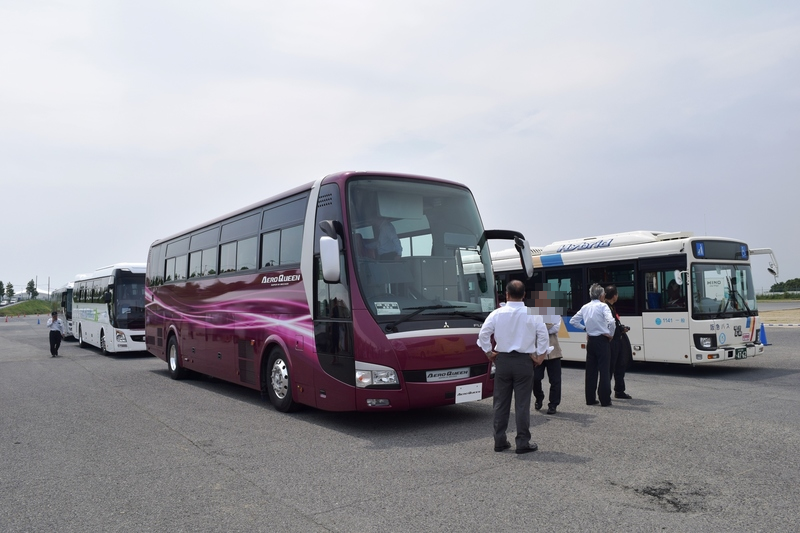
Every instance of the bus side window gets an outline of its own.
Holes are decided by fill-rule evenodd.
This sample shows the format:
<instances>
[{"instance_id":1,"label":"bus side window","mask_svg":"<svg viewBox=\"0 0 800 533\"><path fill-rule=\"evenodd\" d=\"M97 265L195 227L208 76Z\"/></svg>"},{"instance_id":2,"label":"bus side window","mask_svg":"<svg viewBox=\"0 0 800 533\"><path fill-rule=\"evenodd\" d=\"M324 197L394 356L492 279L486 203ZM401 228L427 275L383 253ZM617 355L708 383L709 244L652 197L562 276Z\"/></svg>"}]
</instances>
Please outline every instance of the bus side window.
<instances>
[{"instance_id":1,"label":"bus side window","mask_svg":"<svg viewBox=\"0 0 800 533\"><path fill-rule=\"evenodd\" d=\"M644 278L645 282L646 294L645 309L650 310L657 310L662 308L662 300L661 289L662 283L660 277L659 272L646 272Z\"/></svg>"},{"instance_id":2,"label":"bus side window","mask_svg":"<svg viewBox=\"0 0 800 533\"><path fill-rule=\"evenodd\" d=\"M554 307L558 307L562 309L562 314L568 316L574 315L589 299L588 292L583 290L582 273L581 269L571 269L567 270L561 270L545 271L546 278L545 282L554 294L552 301Z\"/></svg>"},{"instance_id":3,"label":"bus side window","mask_svg":"<svg viewBox=\"0 0 800 533\"><path fill-rule=\"evenodd\" d=\"M686 308L685 285L679 285L675 279L674 268L645 272L644 276L646 292L646 297L645 306L646 310L660 310L667 309L680 310Z\"/></svg>"}]
</instances>

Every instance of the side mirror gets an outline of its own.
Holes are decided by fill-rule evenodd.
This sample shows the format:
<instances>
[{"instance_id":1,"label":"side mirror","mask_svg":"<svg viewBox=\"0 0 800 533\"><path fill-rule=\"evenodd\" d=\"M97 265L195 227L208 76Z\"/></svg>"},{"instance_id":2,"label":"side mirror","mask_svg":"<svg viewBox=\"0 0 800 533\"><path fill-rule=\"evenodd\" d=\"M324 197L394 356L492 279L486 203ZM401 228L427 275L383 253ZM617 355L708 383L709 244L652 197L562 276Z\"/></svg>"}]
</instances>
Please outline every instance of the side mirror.
<instances>
[{"instance_id":1,"label":"side mirror","mask_svg":"<svg viewBox=\"0 0 800 533\"><path fill-rule=\"evenodd\" d=\"M676 269L674 272L674 278L676 282L679 286L684 284L682 283L684 283L681 271Z\"/></svg>"},{"instance_id":2,"label":"side mirror","mask_svg":"<svg viewBox=\"0 0 800 533\"><path fill-rule=\"evenodd\" d=\"M105 292L103 296L103 300L105 304L111 303L112 299L111 293L109 292Z\"/></svg>"},{"instance_id":3,"label":"side mirror","mask_svg":"<svg viewBox=\"0 0 800 533\"><path fill-rule=\"evenodd\" d=\"M528 279L532 278L534 270L532 262L532 258L530 246L526 238L514 237L515 245L520 255L523 267L524 270Z\"/></svg>"},{"instance_id":4,"label":"side mirror","mask_svg":"<svg viewBox=\"0 0 800 533\"><path fill-rule=\"evenodd\" d=\"M320 237L320 255L322 274L323 280L328 283L339 283L341 275L340 267L339 244L338 239L325 235Z\"/></svg>"}]
</instances>

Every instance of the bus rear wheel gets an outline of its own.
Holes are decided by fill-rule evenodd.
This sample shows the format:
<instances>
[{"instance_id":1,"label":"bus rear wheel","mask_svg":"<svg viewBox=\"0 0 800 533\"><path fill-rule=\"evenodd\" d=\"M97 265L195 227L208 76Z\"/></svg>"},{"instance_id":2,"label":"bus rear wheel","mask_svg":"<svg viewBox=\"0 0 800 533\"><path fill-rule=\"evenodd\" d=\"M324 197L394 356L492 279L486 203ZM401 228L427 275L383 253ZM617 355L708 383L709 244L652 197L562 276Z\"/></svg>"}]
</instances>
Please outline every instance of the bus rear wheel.
<instances>
[{"instance_id":1,"label":"bus rear wheel","mask_svg":"<svg viewBox=\"0 0 800 533\"><path fill-rule=\"evenodd\" d=\"M188 371L182 367L180 361L180 352L176 338L174 336L169 339L167 351L167 361L170 377L175 380L185 379Z\"/></svg>"},{"instance_id":2,"label":"bus rear wheel","mask_svg":"<svg viewBox=\"0 0 800 533\"><path fill-rule=\"evenodd\" d=\"M291 380L288 360L282 349L276 347L271 350L266 368L264 370L262 380L262 389L265 387L270 401L277 410L283 412L289 412L298 410L300 405L293 401Z\"/></svg>"}]
</instances>

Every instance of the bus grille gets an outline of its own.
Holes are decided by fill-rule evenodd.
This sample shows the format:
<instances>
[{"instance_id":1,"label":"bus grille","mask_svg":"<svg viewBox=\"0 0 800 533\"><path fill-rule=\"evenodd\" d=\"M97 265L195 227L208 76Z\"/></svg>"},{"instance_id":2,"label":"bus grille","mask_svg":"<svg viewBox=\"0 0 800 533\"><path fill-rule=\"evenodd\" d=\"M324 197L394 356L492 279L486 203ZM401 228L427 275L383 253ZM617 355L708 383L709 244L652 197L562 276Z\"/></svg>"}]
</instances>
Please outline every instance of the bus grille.
<instances>
[{"instance_id":1,"label":"bus grille","mask_svg":"<svg viewBox=\"0 0 800 533\"><path fill-rule=\"evenodd\" d=\"M403 371L403 375L406 382L426 382L426 370L410 370L406 371ZM485 363L477 365L470 366L470 378L486 374L488 370L488 365ZM430 369L434 371L438 369Z\"/></svg>"}]
</instances>

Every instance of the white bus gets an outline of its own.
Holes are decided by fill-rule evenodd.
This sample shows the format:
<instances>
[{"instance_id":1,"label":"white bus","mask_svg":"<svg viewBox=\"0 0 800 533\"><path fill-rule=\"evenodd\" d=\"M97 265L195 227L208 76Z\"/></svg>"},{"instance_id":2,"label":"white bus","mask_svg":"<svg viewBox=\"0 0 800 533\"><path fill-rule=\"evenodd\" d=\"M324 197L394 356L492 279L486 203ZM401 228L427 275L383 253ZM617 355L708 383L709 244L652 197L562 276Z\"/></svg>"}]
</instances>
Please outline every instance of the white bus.
<instances>
[{"instance_id":1,"label":"white bus","mask_svg":"<svg viewBox=\"0 0 800 533\"><path fill-rule=\"evenodd\" d=\"M119 263L101 268L90 274L78 276L74 282L73 293L73 333L82 347L87 344L100 348L104 354L124 352L145 351L146 347L144 339L144 288L146 267L146 263Z\"/></svg>"},{"instance_id":2,"label":"white bus","mask_svg":"<svg viewBox=\"0 0 800 533\"><path fill-rule=\"evenodd\" d=\"M72 297L74 282L70 282L56 290L51 295L51 299L55 305L55 309L63 319L65 323L65 337L70 338L74 337L73 328L72 311L73 295Z\"/></svg>"},{"instance_id":3,"label":"white bus","mask_svg":"<svg viewBox=\"0 0 800 533\"><path fill-rule=\"evenodd\" d=\"M777 263L770 249L750 249L745 242L719 237L695 237L690 232L676 233L635 231L559 242L531 250L535 272L533 278L525 281L516 250L493 253L493 265L498 282L496 288L501 297L506 283L512 279L521 279L532 290L542 288L548 291L557 313L563 317L559 338L565 360L585 361L586 333L569 325L569 319L588 301L590 284L616 285L619 297L615 307L623 324L631 328L629 332L634 361L684 363L693 365L752 357L764 353L764 347L760 340L760 324L750 262L750 254L771 254L770 273L777 276Z\"/></svg>"}]
</instances>

